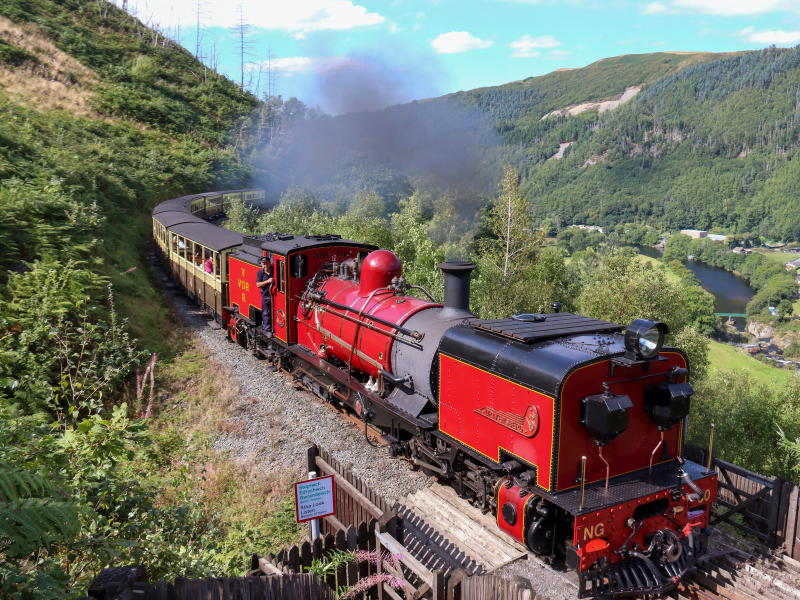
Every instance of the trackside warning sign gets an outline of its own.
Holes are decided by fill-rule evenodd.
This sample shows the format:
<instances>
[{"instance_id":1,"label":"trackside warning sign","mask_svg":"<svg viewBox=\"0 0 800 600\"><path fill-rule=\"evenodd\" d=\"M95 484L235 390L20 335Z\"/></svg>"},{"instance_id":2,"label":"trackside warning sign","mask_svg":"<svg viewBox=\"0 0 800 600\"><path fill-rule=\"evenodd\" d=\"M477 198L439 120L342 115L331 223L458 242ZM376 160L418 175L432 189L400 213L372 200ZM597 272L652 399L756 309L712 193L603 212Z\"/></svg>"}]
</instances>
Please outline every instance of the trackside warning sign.
<instances>
[{"instance_id":1,"label":"trackside warning sign","mask_svg":"<svg viewBox=\"0 0 800 600\"><path fill-rule=\"evenodd\" d=\"M295 483L296 509L296 519L299 523L335 514L335 495L334 476L328 476Z\"/></svg>"}]
</instances>

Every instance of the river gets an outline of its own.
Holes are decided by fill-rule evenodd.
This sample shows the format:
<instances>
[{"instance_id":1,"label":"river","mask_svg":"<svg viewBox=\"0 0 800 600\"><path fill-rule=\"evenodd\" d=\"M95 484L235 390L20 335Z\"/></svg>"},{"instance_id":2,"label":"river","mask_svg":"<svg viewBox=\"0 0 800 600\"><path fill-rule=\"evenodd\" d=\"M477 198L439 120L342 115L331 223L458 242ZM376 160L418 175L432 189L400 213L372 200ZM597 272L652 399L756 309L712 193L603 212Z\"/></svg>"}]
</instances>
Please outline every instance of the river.
<instances>
[{"instance_id":1,"label":"river","mask_svg":"<svg viewBox=\"0 0 800 600\"><path fill-rule=\"evenodd\" d=\"M685 266L691 270L699 279L703 288L710 292L715 298L715 312L722 313L735 313L744 314L748 302L752 299L754 292L747 282L740 277L724 269L695 261L685 261ZM643 255L660 260L663 253L660 249L648 246L642 246L636 245L637 250ZM735 322L738 330L742 331L746 323L744 317L738 317Z\"/></svg>"}]
</instances>

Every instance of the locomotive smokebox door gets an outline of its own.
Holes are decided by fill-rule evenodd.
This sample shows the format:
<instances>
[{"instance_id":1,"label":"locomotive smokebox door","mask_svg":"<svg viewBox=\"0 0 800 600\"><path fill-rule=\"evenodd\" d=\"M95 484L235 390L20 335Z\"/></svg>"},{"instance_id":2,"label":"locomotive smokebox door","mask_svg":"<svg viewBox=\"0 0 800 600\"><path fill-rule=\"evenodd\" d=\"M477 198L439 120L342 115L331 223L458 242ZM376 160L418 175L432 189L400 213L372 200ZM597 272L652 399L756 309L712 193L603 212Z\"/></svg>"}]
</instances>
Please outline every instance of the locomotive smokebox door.
<instances>
[{"instance_id":1,"label":"locomotive smokebox door","mask_svg":"<svg viewBox=\"0 0 800 600\"><path fill-rule=\"evenodd\" d=\"M690 399L695 392L689 383L681 383L673 384L661 383L646 386L644 390L644 410L648 412L651 418L660 430L664 431L669 429L686 417L690 411Z\"/></svg>"},{"instance_id":2,"label":"locomotive smokebox door","mask_svg":"<svg viewBox=\"0 0 800 600\"><path fill-rule=\"evenodd\" d=\"M581 417L580 421L586 428L590 435L597 444L602 446L610 442L627 429L629 424L629 410L634 406L628 395L618 396L608 393L585 397L581 402Z\"/></svg>"}]
</instances>

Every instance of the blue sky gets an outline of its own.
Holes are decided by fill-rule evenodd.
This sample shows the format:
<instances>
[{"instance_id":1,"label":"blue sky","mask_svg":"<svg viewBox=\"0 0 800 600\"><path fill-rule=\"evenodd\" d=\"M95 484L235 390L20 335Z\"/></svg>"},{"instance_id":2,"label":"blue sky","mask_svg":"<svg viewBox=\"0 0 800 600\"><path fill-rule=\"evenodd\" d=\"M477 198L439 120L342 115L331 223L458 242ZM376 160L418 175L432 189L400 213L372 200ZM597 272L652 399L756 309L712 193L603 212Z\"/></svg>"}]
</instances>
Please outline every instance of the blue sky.
<instances>
[{"instance_id":1,"label":"blue sky","mask_svg":"<svg viewBox=\"0 0 800 600\"><path fill-rule=\"evenodd\" d=\"M497 85L563 68L581 67L608 56L665 51L732 51L761 48L773 44L784 47L800 44L800 0L661 0L655 1L591 0L201 0L202 54L238 81L238 59L231 30L241 14L250 27L252 88L258 80L258 64L263 64L271 47L275 72L275 92L285 97L296 96L331 113L370 108L479 87ZM180 42L194 54L198 0L128 0L128 6L145 20L151 19L176 35L180 23ZM262 72L260 92L266 91L266 75Z\"/></svg>"}]
</instances>

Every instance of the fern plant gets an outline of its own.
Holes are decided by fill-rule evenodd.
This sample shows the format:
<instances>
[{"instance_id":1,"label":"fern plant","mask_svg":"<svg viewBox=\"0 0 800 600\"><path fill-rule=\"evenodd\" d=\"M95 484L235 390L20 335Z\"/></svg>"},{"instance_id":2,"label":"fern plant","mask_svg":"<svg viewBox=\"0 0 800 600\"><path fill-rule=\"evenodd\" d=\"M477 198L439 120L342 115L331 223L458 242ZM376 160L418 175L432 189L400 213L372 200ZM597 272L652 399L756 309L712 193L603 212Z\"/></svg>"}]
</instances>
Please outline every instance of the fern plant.
<instances>
[{"instance_id":1,"label":"fern plant","mask_svg":"<svg viewBox=\"0 0 800 600\"><path fill-rule=\"evenodd\" d=\"M41 476L0 463L0 552L8 559L19 559L30 555L42 548L50 549L52 545L72 539L78 534L80 527L79 511L69 494L69 490Z\"/></svg>"}]
</instances>

